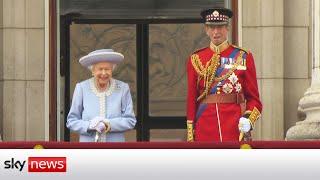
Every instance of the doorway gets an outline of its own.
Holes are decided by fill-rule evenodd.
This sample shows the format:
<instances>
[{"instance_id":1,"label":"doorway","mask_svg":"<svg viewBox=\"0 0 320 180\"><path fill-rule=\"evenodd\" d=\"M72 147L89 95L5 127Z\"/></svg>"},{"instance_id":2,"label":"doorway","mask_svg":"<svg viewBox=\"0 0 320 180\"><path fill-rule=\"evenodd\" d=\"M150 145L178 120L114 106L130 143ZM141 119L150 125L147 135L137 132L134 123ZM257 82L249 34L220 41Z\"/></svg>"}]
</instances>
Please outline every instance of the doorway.
<instances>
[{"instance_id":1,"label":"doorway","mask_svg":"<svg viewBox=\"0 0 320 180\"><path fill-rule=\"evenodd\" d=\"M133 100L135 113L137 120L137 124L134 130L130 131L126 134L126 141L184 141L186 138L185 124L186 120L185 114L186 84L186 76L185 67L187 58L192 52L209 44L209 40L203 30L203 25L199 16L200 9L204 9L189 2L190 4L177 0L166 9L162 9L152 12L146 6L143 12L131 11L132 16L130 19L124 18L122 13L127 14L131 12L116 12L113 8L113 13L109 11L102 13L98 11L89 15L85 13L68 13L60 16L60 53L62 58L60 61L60 67L61 75L64 85L63 121L65 123L73 92L76 83L89 78L91 73L86 69L80 66L78 62L79 58L94 50L104 48L111 48L118 52L124 54L125 58L124 62L118 66L114 73L114 78L125 82L129 84ZM77 141L77 135L69 132L68 128L64 128L64 141ZM225 6L224 1L210 1L211 4L219 6ZM184 4L185 5L180 7L181 11L169 11L171 6L177 6ZM166 18L160 17L161 13L167 13ZM208 1L203 1L202 7L206 7ZM113 16L107 16L110 12ZM149 4L149 6L154 6L154 4Z\"/></svg>"}]
</instances>

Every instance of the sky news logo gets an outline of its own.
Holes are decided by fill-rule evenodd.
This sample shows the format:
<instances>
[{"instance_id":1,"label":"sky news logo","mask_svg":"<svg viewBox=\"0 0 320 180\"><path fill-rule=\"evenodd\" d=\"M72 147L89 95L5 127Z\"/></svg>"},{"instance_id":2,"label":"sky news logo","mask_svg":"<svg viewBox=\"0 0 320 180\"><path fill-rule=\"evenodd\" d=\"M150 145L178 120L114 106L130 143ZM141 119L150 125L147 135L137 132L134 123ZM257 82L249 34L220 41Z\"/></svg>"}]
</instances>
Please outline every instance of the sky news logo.
<instances>
[{"instance_id":1,"label":"sky news logo","mask_svg":"<svg viewBox=\"0 0 320 180\"><path fill-rule=\"evenodd\" d=\"M66 158L67 157L28 157L28 163L26 166L26 161L24 160L25 161L16 160L14 157L9 160L4 161L4 169L8 169L21 171L27 166L28 172L66 172L67 165Z\"/></svg>"}]
</instances>

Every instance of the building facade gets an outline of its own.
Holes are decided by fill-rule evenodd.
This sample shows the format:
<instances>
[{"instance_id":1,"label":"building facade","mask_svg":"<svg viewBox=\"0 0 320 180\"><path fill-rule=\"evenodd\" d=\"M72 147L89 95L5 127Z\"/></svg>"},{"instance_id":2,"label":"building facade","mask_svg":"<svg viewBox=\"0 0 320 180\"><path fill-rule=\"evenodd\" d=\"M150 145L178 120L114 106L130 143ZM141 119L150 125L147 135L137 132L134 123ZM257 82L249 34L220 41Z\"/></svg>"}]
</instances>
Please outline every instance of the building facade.
<instances>
[{"instance_id":1,"label":"building facade","mask_svg":"<svg viewBox=\"0 0 320 180\"><path fill-rule=\"evenodd\" d=\"M241 46L249 50L254 54L257 71L259 90L264 107L262 117L257 123L254 132L254 140L284 140L287 130L300 120L304 119L304 111L298 111L299 101L311 84L314 52L313 38L314 28L314 6L320 5L311 0L240 0L236 1L225 1L226 6L230 6L231 2L237 5L237 22L233 27L237 32L236 41ZM65 140L64 118L65 114L64 92L72 94L74 81L71 81L68 91L63 83L64 79L59 77L61 69L57 68L57 113L54 125L53 126L49 107L50 101L50 82L49 73L52 68L49 63L50 18L51 0L0 0L1 15L0 20L0 133L4 141L30 140ZM185 128L151 128L148 140L182 141L186 139ZM78 35L91 28L97 30L94 32L103 31L103 27L98 27L91 25L81 26L76 24L71 26L70 40L78 38L79 42L71 41L70 56L70 62L74 62L84 52L91 49L83 50L79 52L74 47L81 47L81 40ZM151 25L149 30L154 31L163 28L169 32L182 27L193 32L202 30L200 23L193 25L177 26L169 25L165 27L158 24ZM150 66L150 73L156 72L160 69L162 76L156 73L149 78L166 77L165 71L161 65L161 57L158 62L159 55L153 52L152 56L154 65ZM57 26L57 58L61 58L61 41L62 30ZM79 77L73 76L69 78L82 78L89 76L70 63L70 70L75 74L79 73ZM128 141L135 141L140 134L134 131L127 134ZM160 100L156 98L149 108L161 108L161 95ZM160 43L153 43L152 49L157 53L163 48ZM50 130L56 132L56 138L50 137ZM126 32L131 28L132 32L138 32L132 27L124 27ZM150 43L158 40L151 35L149 39ZM178 84L176 88L183 88L183 80ZM57 14L58 25L61 19ZM136 91L133 83L131 90ZM190 51L198 47L189 47ZM185 104L182 99L179 105ZM174 112L166 112L173 116ZM153 97L160 92L154 92ZM199 33L198 38L204 36ZM201 44L206 45L205 40ZM170 57L170 53L164 55ZM122 76L119 70L119 78ZM131 34L126 34L129 38ZM130 74L131 70L126 70Z\"/></svg>"}]
</instances>

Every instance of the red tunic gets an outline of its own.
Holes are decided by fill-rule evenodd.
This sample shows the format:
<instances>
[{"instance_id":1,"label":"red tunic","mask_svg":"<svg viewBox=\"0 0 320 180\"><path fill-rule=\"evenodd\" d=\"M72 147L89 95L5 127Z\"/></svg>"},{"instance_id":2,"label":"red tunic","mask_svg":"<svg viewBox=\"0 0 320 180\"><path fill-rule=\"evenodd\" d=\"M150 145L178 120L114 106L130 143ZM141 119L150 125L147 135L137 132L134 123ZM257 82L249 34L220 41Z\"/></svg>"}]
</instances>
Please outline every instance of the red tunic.
<instances>
[{"instance_id":1,"label":"red tunic","mask_svg":"<svg viewBox=\"0 0 320 180\"><path fill-rule=\"evenodd\" d=\"M239 135L238 125L239 119L242 116L240 104L234 103L220 103L202 104L197 99L204 90L205 87L203 77L197 84L198 78L200 75L190 57L187 63L188 86L187 105L187 120L193 122L195 141L238 141ZM252 54L239 48L230 45L220 53L220 59L219 70L223 70L219 75L217 70L215 77L220 77L225 74L230 74L225 80L218 83L212 83L210 89L213 89L211 93L216 94L243 93L246 100L246 106L245 110L248 112L253 110L255 106L261 113L262 105L259 96L256 75L256 71ZM206 67L206 63L212 58L215 53L208 47L197 51L193 54L197 54L203 67ZM239 58L242 58L241 62L234 71L230 71Z\"/></svg>"}]
</instances>

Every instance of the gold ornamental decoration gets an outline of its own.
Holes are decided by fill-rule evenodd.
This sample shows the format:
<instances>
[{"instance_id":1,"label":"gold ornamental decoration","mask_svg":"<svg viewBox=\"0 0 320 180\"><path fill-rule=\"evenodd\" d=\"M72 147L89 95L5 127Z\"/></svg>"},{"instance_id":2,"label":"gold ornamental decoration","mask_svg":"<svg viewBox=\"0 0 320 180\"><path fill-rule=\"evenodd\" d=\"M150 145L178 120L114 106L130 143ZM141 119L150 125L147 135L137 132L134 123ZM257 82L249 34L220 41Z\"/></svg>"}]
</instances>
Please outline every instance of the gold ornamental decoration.
<instances>
[{"instance_id":1,"label":"gold ornamental decoration","mask_svg":"<svg viewBox=\"0 0 320 180\"><path fill-rule=\"evenodd\" d=\"M230 77L230 76L237 68L243 60L242 57L244 53L245 52L241 51L237 59L235 64L230 69L227 73L219 77L216 76L216 71L220 64L220 54L214 54L208 62L207 62L205 68L203 65L198 54L193 54L191 57L191 61L193 66L195 70L198 74L198 82L197 80L198 84L202 78L204 81L204 85L205 89L202 93L197 99L197 101L199 101L203 98L207 96L210 89L214 80L214 82L219 82L224 80Z\"/></svg>"}]
</instances>

